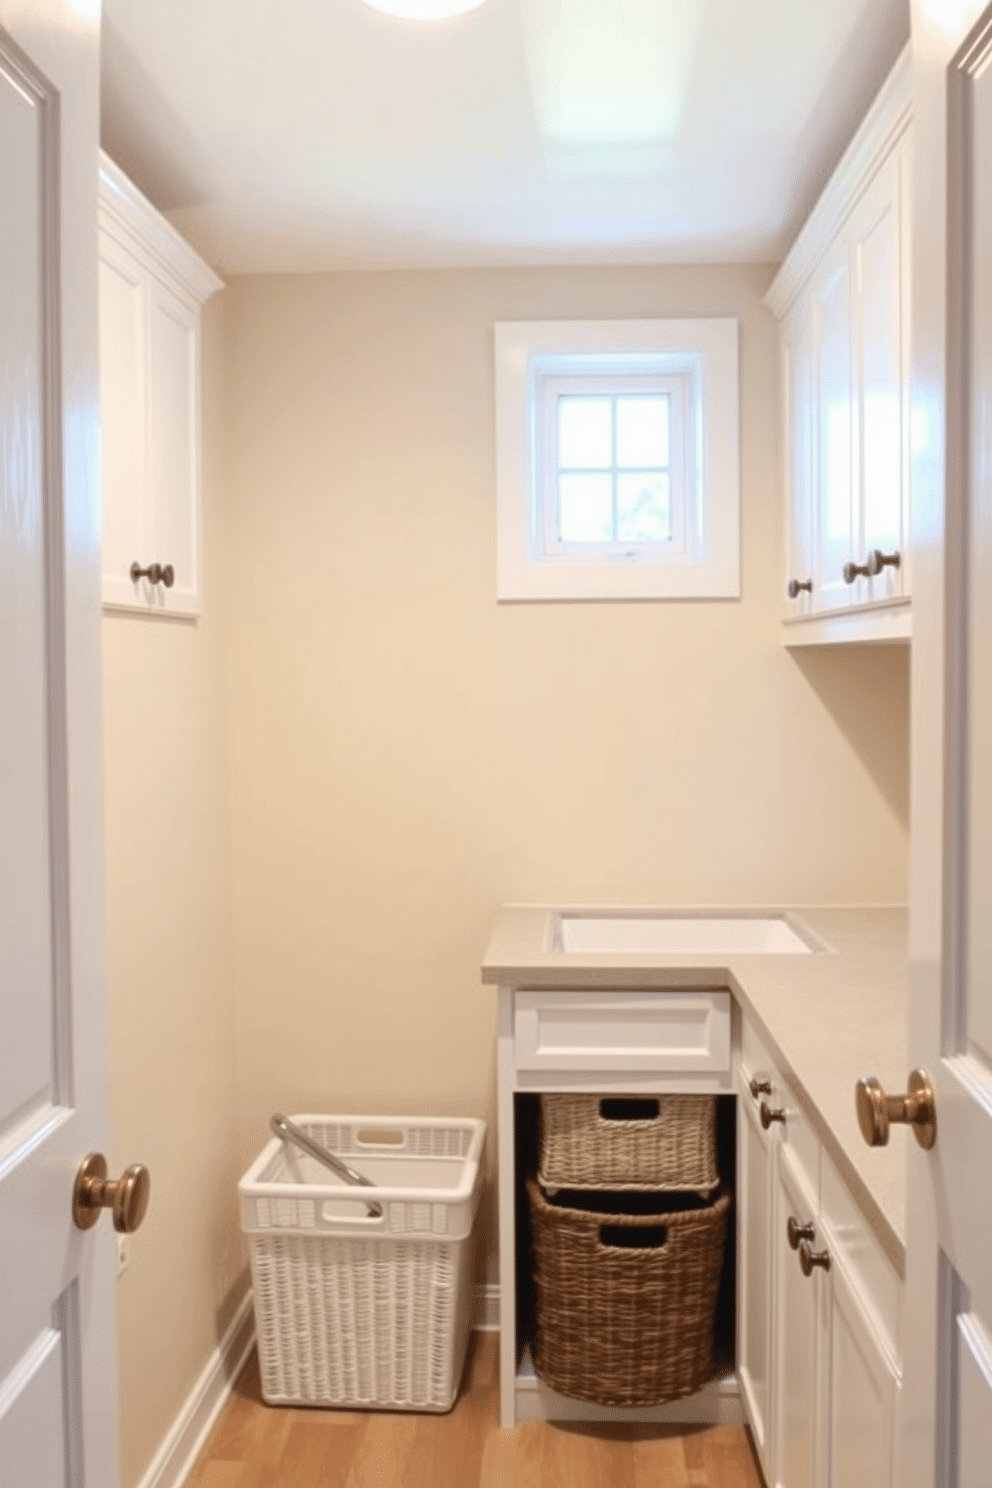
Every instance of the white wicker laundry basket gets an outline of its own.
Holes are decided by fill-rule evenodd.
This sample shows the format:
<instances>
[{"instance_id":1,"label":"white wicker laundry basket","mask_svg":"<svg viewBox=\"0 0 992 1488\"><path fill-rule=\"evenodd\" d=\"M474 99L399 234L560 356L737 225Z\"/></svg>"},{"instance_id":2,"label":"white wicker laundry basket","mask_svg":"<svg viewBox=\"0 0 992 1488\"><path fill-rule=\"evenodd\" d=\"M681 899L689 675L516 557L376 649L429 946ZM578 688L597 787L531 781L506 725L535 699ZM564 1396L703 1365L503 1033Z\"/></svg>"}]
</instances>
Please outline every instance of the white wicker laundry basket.
<instances>
[{"instance_id":1,"label":"white wicker laundry basket","mask_svg":"<svg viewBox=\"0 0 992 1488\"><path fill-rule=\"evenodd\" d=\"M470 1236L478 1204L485 1123L470 1119L297 1115L291 1119L311 1137L367 1176L375 1186L361 1189L342 1184L325 1167L275 1137L239 1183L242 1229L249 1238L262 1392L267 1404L447 1411L455 1404L471 1323ZM381 1205L382 1215L369 1215L369 1203Z\"/></svg>"}]
</instances>

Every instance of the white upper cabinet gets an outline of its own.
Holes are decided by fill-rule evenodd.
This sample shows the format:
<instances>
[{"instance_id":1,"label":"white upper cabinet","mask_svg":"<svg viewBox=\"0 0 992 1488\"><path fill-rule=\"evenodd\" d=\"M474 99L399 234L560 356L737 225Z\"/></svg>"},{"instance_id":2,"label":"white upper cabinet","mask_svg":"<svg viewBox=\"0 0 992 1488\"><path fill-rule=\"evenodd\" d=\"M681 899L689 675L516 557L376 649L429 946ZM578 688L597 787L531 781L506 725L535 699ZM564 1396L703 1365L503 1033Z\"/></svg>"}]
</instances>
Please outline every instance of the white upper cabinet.
<instances>
[{"instance_id":1,"label":"white upper cabinet","mask_svg":"<svg viewBox=\"0 0 992 1488\"><path fill-rule=\"evenodd\" d=\"M912 77L908 48L896 65L769 290L765 300L780 322L783 380L787 530L784 586L784 641L788 645L909 638L911 633L908 545L909 198L912 137Z\"/></svg>"},{"instance_id":2,"label":"white upper cabinet","mask_svg":"<svg viewBox=\"0 0 992 1488\"><path fill-rule=\"evenodd\" d=\"M103 460L103 605L165 615L197 615L201 607L200 432L200 306L222 283L106 156L101 155L99 209L100 362Z\"/></svg>"}]
</instances>

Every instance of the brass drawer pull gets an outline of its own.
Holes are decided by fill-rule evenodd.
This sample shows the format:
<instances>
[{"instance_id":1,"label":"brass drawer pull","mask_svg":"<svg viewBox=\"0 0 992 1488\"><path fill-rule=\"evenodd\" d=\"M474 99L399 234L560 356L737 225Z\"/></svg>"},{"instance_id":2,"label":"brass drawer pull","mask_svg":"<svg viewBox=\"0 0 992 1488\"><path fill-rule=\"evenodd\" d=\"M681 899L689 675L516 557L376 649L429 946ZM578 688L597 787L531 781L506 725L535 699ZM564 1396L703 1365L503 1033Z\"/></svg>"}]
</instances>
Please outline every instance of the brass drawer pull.
<instances>
[{"instance_id":1,"label":"brass drawer pull","mask_svg":"<svg viewBox=\"0 0 992 1488\"><path fill-rule=\"evenodd\" d=\"M169 564L163 566L156 562L143 569L136 560L130 567L130 577L133 583L137 583L141 578L147 578L151 584L156 585L160 583L169 589L173 586L175 577L173 565Z\"/></svg>"},{"instance_id":2,"label":"brass drawer pull","mask_svg":"<svg viewBox=\"0 0 992 1488\"><path fill-rule=\"evenodd\" d=\"M804 1239L800 1244L798 1249L800 1264L804 1276L811 1277L814 1268L820 1267L829 1273L831 1264L830 1255L826 1250L819 1252L814 1252L809 1241Z\"/></svg>"},{"instance_id":3,"label":"brass drawer pull","mask_svg":"<svg viewBox=\"0 0 992 1488\"><path fill-rule=\"evenodd\" d=\"M787 594L790 599L796 599L803 590L812 593L813 584L811 579L800 581L793 578L789 580L787 587Z\"/></svg>"},{"instance_id":4,"label":"brass drawer pull","mask_svg":"<svg viewBox=\"0 0 992 1488\"><path fill-rule=\"evenodd\" d=\"M787 1237L790 1248L794 1251L798 1250L801 1241L808 1241L812 1242L815 1237L815 1225L812 1221L804 1223L797 1221L794 1216L790 1216L787 1223Z\"/></svg>"},{"instance_id":5,"label":"brass drawer pull","mask_svg":"<svg viewBox=\"0 0 992 1488\"><path fill-rule=\"evenodd\" d=\"M779 1122L785 1125L786 1119L786 1113L783 1108L771 1109L768 1105L766 1101L762 1100L760 1107L760 1118L762 1127L767 1131L773 1122Z\"/></svg>"},{"instance_id":6,"label":"brass drawer pull","mask_svg":"<svg viewBox=\"0 0 992 1488\"><path fill-rule=\"evenodd\" d=\"M753 1099L757 1100L760 1095L770 1095L772 1092L772 1085L770 1080L767 1075L755 1075L750 1079L748 1088Z\"/></svg>"}]
</instances>

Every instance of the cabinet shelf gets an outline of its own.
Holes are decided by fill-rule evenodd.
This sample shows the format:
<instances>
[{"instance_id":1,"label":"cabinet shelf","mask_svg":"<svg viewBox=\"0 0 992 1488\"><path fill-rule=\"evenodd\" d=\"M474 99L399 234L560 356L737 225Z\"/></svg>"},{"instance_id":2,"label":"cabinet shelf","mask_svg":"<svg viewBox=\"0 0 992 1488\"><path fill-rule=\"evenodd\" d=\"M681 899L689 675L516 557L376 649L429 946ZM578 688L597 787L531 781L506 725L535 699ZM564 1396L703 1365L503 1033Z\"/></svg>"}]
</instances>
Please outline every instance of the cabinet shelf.
<instances>
[{"instance_id":1,"label":"cabinet shelf","mask_svg":"<svg viewBox=\"0 0 992 1488\"><path fill-rule=\"evenodd\" d=\"M621 1407L601 1406L563 1396L549 1388L536 1375L529 1350L525 1348L515 1376L516 1419L655 1424L726 1424L743 1425L746 1419L732 1356L719 1359L719 1376L691 1396L662 1405L642 1407Z\"/></svg>"},{"instance_id":2,"label":"cabinet shelf","mask_svg":"<svg viewBox=\"0 0 992 1488\"><path fill-rule=\"evenodd\" d=\"M806 616L789 617L782 621L782 644L790 649L841 644L908 644L912 637L912 615L911 602L908 596L898 601L879 604L851 607L845 610Z\"/></svg>"}]
</instances>

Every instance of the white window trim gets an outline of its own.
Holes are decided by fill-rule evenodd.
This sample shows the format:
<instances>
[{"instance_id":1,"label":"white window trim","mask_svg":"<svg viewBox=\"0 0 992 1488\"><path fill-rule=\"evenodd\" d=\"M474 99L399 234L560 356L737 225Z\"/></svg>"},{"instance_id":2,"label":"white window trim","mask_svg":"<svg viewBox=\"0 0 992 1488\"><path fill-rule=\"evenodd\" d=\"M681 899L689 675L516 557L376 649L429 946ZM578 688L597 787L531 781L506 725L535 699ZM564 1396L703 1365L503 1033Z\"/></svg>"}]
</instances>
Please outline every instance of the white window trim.
<instances>
[{"instance_id":1,"label":"white window trim","mask_svg":"<svg viewBox=\"0 0 992 1488\"><path fill-rule=\"evenodd\" d=\"M660 320L504 323L495 325L497 526L497 596L499 600L644 599L735 598L740 594L739 408L738 323L734 318ZM655 544L577 551L575 545L548 552L543 533L543 506L537 495L541 446L539 381L598 374L606 379L639 373L691 379L695 395L694 460L689 462L692 499L687 503L686 534L679 553L670 545Z\"/></svg>"}]
</instances>

